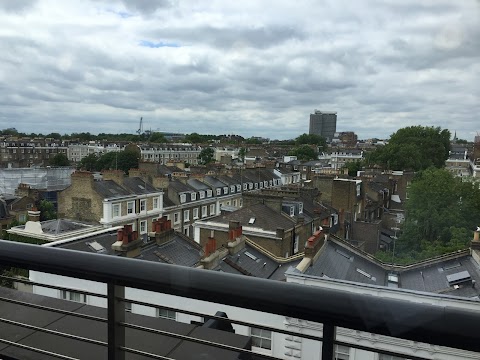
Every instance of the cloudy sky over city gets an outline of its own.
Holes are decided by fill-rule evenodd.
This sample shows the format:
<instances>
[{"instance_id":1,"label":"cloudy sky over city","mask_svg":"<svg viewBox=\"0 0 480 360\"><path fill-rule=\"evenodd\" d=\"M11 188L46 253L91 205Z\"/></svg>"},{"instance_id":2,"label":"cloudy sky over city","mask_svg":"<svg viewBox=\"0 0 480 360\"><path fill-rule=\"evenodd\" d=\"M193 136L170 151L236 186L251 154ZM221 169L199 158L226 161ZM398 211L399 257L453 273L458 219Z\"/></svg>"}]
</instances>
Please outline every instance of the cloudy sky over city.
<instances>
[{"instance_id":1,"label":"cloudy sky over city","mask_svg":"<svg viewBox=\"0 0 480 360\"><path fill-rule=\"evenodd\" d=\"M147 0L102 1L15 0L0 2L0 128L14 127L23 132L47 133L51 132L136 133L142 116L145 129L174 132L212 134L239 134L245 136L261 136L273 139L290 139L308 131L309 114L315 109L338 112L337 131L356 131L360 138L387 137L399 128L410 125L440 126L455 131L460 138L471 140L480 128L480 0L464 0L272 1L219 1Z\"/></svg>"}]
</instances>

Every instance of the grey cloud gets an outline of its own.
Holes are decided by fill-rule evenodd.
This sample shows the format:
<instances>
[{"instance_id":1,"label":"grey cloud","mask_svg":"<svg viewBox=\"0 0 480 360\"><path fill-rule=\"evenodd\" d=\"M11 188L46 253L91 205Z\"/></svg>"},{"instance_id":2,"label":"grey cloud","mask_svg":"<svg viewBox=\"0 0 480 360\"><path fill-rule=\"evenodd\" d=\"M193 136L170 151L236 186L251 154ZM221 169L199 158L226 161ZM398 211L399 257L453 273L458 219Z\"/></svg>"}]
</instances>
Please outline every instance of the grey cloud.
<instances>
[{"instance_id":1,"label":"grey cloud","mask_svg":"<svg viewBox=\"0 0 480 360\"><path fill-rule=\"evenodd\" d=\"M15 0L11 1L8 0L4 1L0 1L0 10L4 10L5 12L12 13L22 13L33 7L36 4L37 0Z\"/></svg>"},{"instance_id":2,"label":"grey cloud","mask_svg":"<svg viewBox=\"0 0 480 360\"><path fill-rule=\"evenodd\" d=\"M122 2L129 11L139 12L144 15L149 15L153 14L157 10L163 8L169 8L174 5L174 1L168 0L122 0Z\"/></svg>"},{"instance_id":3,"label":"grey cloud","mask_svg":"<svg viewBox=\"0 0 480 360\"><path fill-rule=\"evenodd\" d=\"M241 28L223 28L208 26L203 26L195 29L189 28L166 28L156 29L147 33L146 36L151 36L159 40L189 45L206 44L223 49L228 48L246 48L251 47L260 49L278 45L292 39L296 39L300 40L305 38L305 33L296 28L280 26Z\"/></svg>"}]
</instances>

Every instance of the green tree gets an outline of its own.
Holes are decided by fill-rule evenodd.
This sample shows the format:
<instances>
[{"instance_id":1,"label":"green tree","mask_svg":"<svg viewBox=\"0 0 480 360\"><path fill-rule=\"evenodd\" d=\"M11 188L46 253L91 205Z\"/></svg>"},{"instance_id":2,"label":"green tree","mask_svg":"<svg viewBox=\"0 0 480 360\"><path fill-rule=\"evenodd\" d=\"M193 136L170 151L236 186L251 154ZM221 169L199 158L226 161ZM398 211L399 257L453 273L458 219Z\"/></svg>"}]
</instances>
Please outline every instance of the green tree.
<instances>
[{"instance_id":1,"label":"green tree","mask_svg":"<svg viewBox=\"0 0 480 360\"><path fill-rule=\"evenodd\" d=\"M321 150L325 150L326 146L326 140L322 136L314 134L308 134L304 133L295 139L295 143L298 145L306 144L313 145L317 145L320 149Z\"/></svg>"},{"instance_id":2,"label":"green tree","mask_svg":"<svg viewBox=\"0 0 480 360\"><path fill-rule=\"evenodd\" d=\"M245 157L247 152L247 149L245 147L241 147L243 148L240 148L239 153L240 154L238 154L241 161L244 162Z\"/></svg>"},{"instance_id":3,"label":"green tree","mask_svg":"<svg viewBox=\"0 0 480 360\"><path fill-rule=\"evenodd\" d=\"M348 169L348 175L354 177L352 176L357 176L357 172L363 169L364 163L363 161L357 160L358 161L354 161L348 162L343 166Z\"/></svg>"},{"instance_id":4,"label":"green tree","mask_svg":"<svg viewBox=\"0 0 480 360\"><path fill-rule=\"evenodd\" d=\"M139 167L140 153L136 151L129 150L125 150L118 153L118 164L117 162L118 169L123 170L126 174L131 169L136 169Z\"/></svg>"},{"instance_id":5,"label":"green tree","mask_svg":"<svg viewBox=\"0 0 480 360\"><path fill-rule=\"evenodd\" d=\"M390 139L387 145L378 148L373 152L369 154L367 159L369 164L376 164L388 169L397 170L411 170L418 171L426 169L432 166L439 168L443 167L449 154L450 146L450 132L445 129L443 130L439 127L432 127L413 126L400 129L395 133L391 135Z\"/></svg>"},{"instance_id":6,"label":"green tree","mask_svg":"<svg viewBox=\"0 0 480 360\"><path fill-rule=\"evenodd\" d=\"M316 159L318 155L312 146L304 144L297 147L289 151L288 155L297 156L297 159L301 161L307 161Z\"/></svg>"},{"instance_id":7,"label":"green tree","mask_svg":"<svg viewBox=\"0 0 480 360\"><path fill-rule=\"evenodd\" d=\"M150 137L149 140L150 142L155 143L165 143L167 142L164 136L164 135L159 132L153 132Z\"/></svg>"},{"instance_id":8,"label":"green tree","mask_svg":"<svg viewBox=\"0 0 480 360\"><path fill-rule=\"evenodd\" d=\"M213 148L209 147L207 148L202 149L198 156L198 160L199 158L201 162L201 164L205 165L210 163L214 161L214 154L215 152Z\"/></svg>"},{"instance_id":9,"label":"green tree","mask_svg":"<svg viewBox=\"0 0 480 360\"><path fill-rule=\"evenodd\" d=\"M202 143L207 142L207 141L203 135L199 135L199 134L195 132L185 136L185 141L186 141L193 144L198 144Z\"/></svg>"},{"instance_id":10,"label":"green tree","mask_svg":"<svg viewBox=\"0 0 480 360\"><path fill-rule=\"evenodd\" d=\"M83 158L82 159L76 168L88 171L96 171L98 166L97 167L98 156L93 153L88 155Z\"/></svg>"},{"instance_id":11,"label":"green tree","mask_svg":"<svg viewBox=\"0 0 480 360\"><path fill-rule=\"evenodd\" d=\"M245 139L245 143L247 144L251 144L258 145L262 144L262 143L259 139L254 137L250 137L250 138Z\"/></svg>"},{"instance_id":12,"label":"green tree","mask_svg":"<svg viewBox=\"0 0 480 360\"><path fill-rule=\"evenodd\" d=\"M397 242L398 255L410 257L416 259L421 259L467 247L471 239L471 229L478 225L478 220L480 216L480 189L474 183L462 182L460 178L454 176L446 170L432 167L417 175L409 190L409 198L406 204L406 218L402 233Z\"/></svg>"},{"instance_id":13,"label":"green tree","mask_svg":"<svg viewBox=\"0 0 480 360\"><path fill-rule=\"evenodd\" d=\"M45 200L41 200L38 208L40 212L40 220L43 221L55 219L57 218L57 216L54 205L52 202Z\"/></svg>"},{"instance_id":14,"label":"green tree","mask_svg":"<svg viewBox=\"0 0 480 360\"><path fill-rule=\"evenodd\" d=\"M54 157L49 160L49 164L52 166L70 166L70 162L65 154L61 153L57 153Z\"/></svg>"}]
</instances>

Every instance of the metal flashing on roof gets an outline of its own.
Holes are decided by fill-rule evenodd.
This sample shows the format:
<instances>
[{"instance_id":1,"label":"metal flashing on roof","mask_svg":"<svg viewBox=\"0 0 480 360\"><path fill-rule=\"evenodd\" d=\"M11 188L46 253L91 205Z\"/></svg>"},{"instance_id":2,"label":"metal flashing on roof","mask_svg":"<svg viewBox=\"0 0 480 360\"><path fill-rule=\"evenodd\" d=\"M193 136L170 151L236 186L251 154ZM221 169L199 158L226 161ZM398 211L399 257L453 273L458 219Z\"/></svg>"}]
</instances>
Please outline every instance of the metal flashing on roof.
<instances>
[{"instance_id":1,"label":"metal flashing on roof","mask_svg":"<svg viewBox=\"0 0 480 360\"><path fill-rule=\"evenodd\" d=\"M244 254L248 257L255 261L257 260L257 257L247 251L245 251Z\"/></svg>"},{"instance_id":2,"label":"metal flashing on roof","mask_svg":"<svg viewBox=\"0 0 480 360\"><path fill-rule=\"evenodd\" d=\"M94 251L99 252L105 252L106 250L103 246L96 241L91 241L93 242L87 242L86 244L94 250Z\"/></svg>"},{"instance_id":3,"label":"metal flashing on roof","mask_svg":"<svg viewBox=\"0 0 480 360\"><path fill-rule=\"evenodd\" d=\"M450 286L455 285L457 285L461 283L466 282L471 280L471 276L469 272L465 270L454 274L448 275L447 276L447 280Z\"/></svg>"}]
</instances>

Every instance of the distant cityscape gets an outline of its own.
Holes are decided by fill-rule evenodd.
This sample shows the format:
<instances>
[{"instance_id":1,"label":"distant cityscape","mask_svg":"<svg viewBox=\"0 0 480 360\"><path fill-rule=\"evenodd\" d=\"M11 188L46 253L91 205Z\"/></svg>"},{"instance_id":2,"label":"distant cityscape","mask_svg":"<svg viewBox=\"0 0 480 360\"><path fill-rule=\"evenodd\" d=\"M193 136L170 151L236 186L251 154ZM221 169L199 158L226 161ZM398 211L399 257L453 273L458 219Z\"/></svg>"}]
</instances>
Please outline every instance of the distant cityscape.
<instances>
[{"instance_id":1,"label":"distant cityscape","mask_svg":"<svg viewBox=\"0 0 480 360\"><path fill-rule=\"evenodd\" d=\"M20 134L14 129L3 129L0 144L0 218L3 239L88 253L114 256L260 278L271 282L298 283L386 299L394 297L409 303L424 303L464 309L475 308L480 300L480 292L475 284L480 280L480 228L473 232L480 210L475 200L480 194L480 135L471 142L459 139L445 129L417 126L399 129L391 138L360 140L353 131L337 132L337 112L314 110L309 119L308 131L291 140L278 141L257 137L245 138L235 135L176 134L138 131L134 134L50 134L46 136ZM249 341L252 352L287 359L318 359L319 354L300 333L308 329L313 336L322 336L322 326L281 315L266 316L262 312L196 301L182 302L178 296L155 293L128 287L129 300L124 302L125 312L141 316L204 326L209 322L187 312L193 307L206 315L225 310L240 341ZM451 359L475 359L477 355L471 351L459 350L453 353L446 347L418 343L402 342L395 346L385 337L372 339L368 332L352 332L339 326L336 337L340 341L352 344L334 346L335 359L382 360L407 358L429 353ZM12 268L3 271L17 279L33 279L37 285L23 287L13 280L10 287L27 291L33 304L53 297L93 307L106 307L105 292L93 282L36 271L18 272ZM428 214L444 206L441 198L430 206L418 198L428 191L429 200L436 196L435 187L430 185L436 178L455 195L468 190L472 200L464 198L458 209L451 203L448 211L464 218L453 227L446 225L439 236L433 226L429 233L422 228L423 215L412 212L413 203ZM275 332L274 328L299 329L298 338ZM357 349L352 342L365 341L370 348ZM235 319L250 322L258 326L235 325ZM16 299L16 292L3 294ZM152 305L143 304L147 297Z\"/></svg>"}]
</instances>

